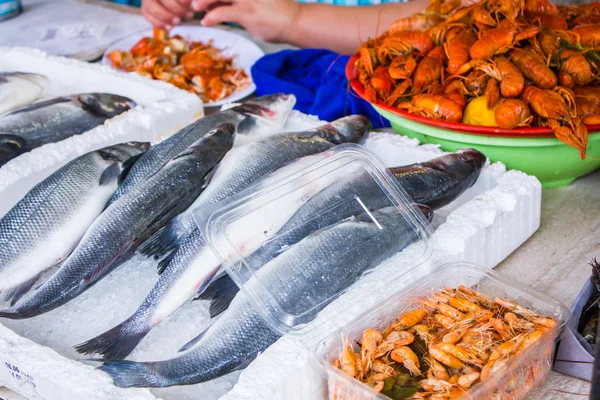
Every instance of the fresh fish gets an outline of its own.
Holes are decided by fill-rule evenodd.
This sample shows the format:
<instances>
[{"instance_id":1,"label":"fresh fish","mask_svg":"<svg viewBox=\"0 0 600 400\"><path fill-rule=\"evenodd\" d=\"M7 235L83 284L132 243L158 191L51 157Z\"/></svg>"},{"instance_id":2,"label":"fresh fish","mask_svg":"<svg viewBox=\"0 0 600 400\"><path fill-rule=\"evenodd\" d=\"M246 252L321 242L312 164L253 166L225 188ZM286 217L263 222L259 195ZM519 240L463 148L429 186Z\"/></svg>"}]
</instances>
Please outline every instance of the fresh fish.
<instances>
[{"instance_id":1,"label":"fresh fish","mask_svg":"<svg viewBox=\"0 0 600 400\"><path fill-rule=\"evenodd\" d=\"M0 115L27 105L42 97L50 86L50 81L46 76L34 73L16 72L0 72Z\"/></svg>"},{"instance_id":2,"label":"fresh fish","mask_svg":"<svg viewBox=\"0 0 600 400\"><path fill-rule=\"evenodd\" d=\"M131 191L133 187L146 179L160 169L162 165L197 140L216 127L224 123L231 123L236 127L237 131L235 142L237 146L244 136L254 136L258 134L268 135L280 132L284 125L295 103L294 95L274 94L253 99L233 108L202 118L186 127L167 139L155 145L141 157L111 200L110 204L117 200L123 195Z\"/></svg>"},{"instance_id":3,"label":"fresh fish","mask_svg":"<svg viewBox=\"0 0 600 400\"><path fill-rule=\"evenodd\" d=\"M133 101L125 97L111 94L97 93L87 93L61 97L36 103L17 110L0 117L0 146L4 147L6 141L5 134L10 138L18 137L23 141L18 153L13 152L13 158L21 154L32 150L45 144L58 142L75 135L81 134L103 123L107 120L128 110L136 105ZM6 157L0 162L0 166L7 162ZM3 153L9 152L4 148Z\"/></svg>"},{"instance_id":4,"label":"fresh fish","mask_svg":"<svg viewBox=\"0 0 600 400\"><path fill-rule=\"evenodd\" d=\"M178 225L188 230L181 235L181 244L172 259L168 258L161 263L163 270L159 280L137 311L128 319L116 327L97 337L76 347L80 353L99 353L111 359L127 356L151 329L171 314L192 297L198 290L209 282L220 267L220 263L204 240L191 215L191 210L212 205L242 190L266 174L297 158L325 151L342 142L356 142L371 127L367 119L361 116L350 116L320 127L303 132L286 133L265 138L234 149L227 154L218 168L207 189L190 208L187 212L176 218L182 222ZM291 205L288 210L291 214L286 217L282 212L283 224L293 213L294 209ZM260 244L251 242L252 236L244 248L249 249ZM304 203L298 201L297 207Z\"/></svg>"},{"instance_id":5,"label":"fresh fish","mask_svg":"<svg viewBox=\"0 0 600 400\"><path fill-rule=\"evenodd\" d=\"M149 148L149 144L132 142L109 147L88 153L73 160L55 172L38 184L0 220L0 293L13 304L34 285L40 276L49 268L60 263L75 247L87 229L100 214L126 172L133 158Z\"/></svg>"},{"instance_id":6,"label":"fresh fish","mask_svg":"<svg viewBox=\"0 0 600 400\"><path fill-rule=\"evenodd\" d=\"M334 224L345 218L358 213L366 206L372 211L389 205L389 199L378 187L377 183L366 172L359 176L348 175L348 177L328 187L309 200L284 226L277 237L269 241L246 259L247 264L259 268L270 261L291 246L318 229ZM486 160L486 156L476 150L466 149L439 157L427 162L388 169L395 177L397 182L416 203L426 205L433 209L441 208L454 200L475 183ZM197 299L212 301L209 310L211 317L218 315L225 310L240 289L226 273L221 272ZM357 196L362 202L354 201Z\"/></svg>"},{"instance_id":7,"label":"fresh fish","mask_svg":"<svg viewBox=\"0 0 600 400\"><path fill-rule=\"evenodd\" d=\"M341 222L318 231L302 240L286 252L262 268L248 283L249 290L263 291L266 286L271 295L263 297L266 310L281 309L290 314L301 316L297 323L308 323L337 295L349 287L365 273L418 239L417 234L403 216L392 206L366 215L353 216ZM168 360L152 362L107 361L99 368L110 375L117 387L164 387L199 383L211 380L246 366L280 337L265 321L263 317L250 302L245 293L240 293L225 313L196 340L194 346L179 356ZM423 209L428 215L432 212L427 209Z\"/></svg>"},{"instance_id":8,"label":"fresh fish","mask_svg":"<svg viewBox=\"0 0 600 400\"><path fill-rule=\"evenodd\" d=\"M0 311L0 317L18 319L32 317L49 311L69 301L93 285L129 257L141 241L192 203L205 187L205 178L231 147L233 143L234 126L230 124L225 124L210 132L170 161L154 175L105 210L90 227L79 244L57 272L49 280L30 296L12 308Z\"/></svg>"}]
</instances>

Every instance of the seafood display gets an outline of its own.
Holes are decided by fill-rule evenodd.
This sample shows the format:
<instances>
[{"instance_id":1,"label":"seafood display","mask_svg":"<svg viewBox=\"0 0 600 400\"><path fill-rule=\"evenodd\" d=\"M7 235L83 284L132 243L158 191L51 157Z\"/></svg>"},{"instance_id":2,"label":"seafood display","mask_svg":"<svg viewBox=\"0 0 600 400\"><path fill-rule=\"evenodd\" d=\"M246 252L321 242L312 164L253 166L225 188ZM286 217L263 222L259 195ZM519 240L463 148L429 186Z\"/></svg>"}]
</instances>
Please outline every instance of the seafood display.
<instances>
[{"instance_id":1,"label":"seafood display","mask_svg":"<svg viewBox=\"0 0 600 400\"><path fill-rule=\"evenodd\" d=\"M206 103L218 101L249 85L250 79L243 69L234 67L234 58L224 56L221 51L213 46L212 41L205 43L186 40L178 35L170 37L167 31L155 28L153 37L145 37L132 47L129 52L116 50L109 53L108 57L114 67L130 72L135 72L141 75L167 82L197 95Z\"/></svg>"},{"instance_id":2,"label":"seafood display","mask_svg":"<svg viewBox=\"0 0 600 400\"><path fill-rule=\"evenodd\" d=\"M49 82L48 78L42 75L38 74L19 72L0 72L0 115L27 105L33 102L43 96L49 87Z\"/></svg>"},{"instance_id":3,"label":"seafood display","mask_svg":"<svg viewBox=\"0 0 600 400\"><path fill-rule=\"evenodd\" d=\"M378 190L377 184L364 172L361 176L351 175L327 187L308 200L306 204L291 217L280 230L284 233L271 240L246 258L246 263L259 267L265 264L283 251L319 229L361 212L364 204L369 204L371 209L378 209L385 206L388 201L384 193ZM449 204L475 183L487 158L483 154L475 150L470 149L442 156L427 162L389 169L399 184L417 204L423 204L435 210ZM197 298L211 301L209 311L212 317L217 316L227 308L239 290L229 275L223 271ZM336 208L335 212L328 212L332 205L354 196L359 196L362 203L357 202L345 203L343 207Z\"/></svg>"},{"instance_id":4,"label":"seafood display","mask_svg":"<svg viewBox=\"0 0 600 400\"><path fill-rule=\"evenodd\" d=\"M17 110L0 117L0 167L12 159L24 153L46 144L58 142L75 135L81 134L103 123L107 120L123 113L134 107L135 103L126 97L103 93L85 93L68 96L64 96L36 103Z\"/></svg>"},{"instance_id":5,"label":"seafood display","mask_svg":"<svg viewBox=\"0 0 600 400\"><path fill-rule=\"evenodd\" d=\"M0 316L15 319L27 318L47 312L69 301L87 289L130 257L139 244L176 215L186 209L206 187L205 178L232 146L233 142L234 126L225 124L208 133L181 153L165 164L160 171L139 185L134 190L111 205L92 224L74 251L55 274L28 298L9 309L0 310Z\"/></svg>"},{"instance_id":6,"label":"seafood display","mask_svg":"<svg viewBox=\"0 0 600 400\"><path fill-rule=\"evenodd\" d=\"M295 103L295 97L282 94L275 94L248 100L240 105L205 117L185 127L170 137L155 145L134 164L123 183L119 187L110 201L111 204L130 191L133 187L156 173L165 163L207 133L222 124L232 124L236 129L237 136L235 143L239 143L244 136L252 137L258 134L266 135L280 132Z\"/></svg>"},{"instance_id":7,"label":"seafood display","mask_svg":"<svg viewBox=\"0 0 600 400\"><path fill-rule=\"evenodd\" d=\"M437 289L429 295L416 299L411 308L405 311L392 323L381 330L370 328L363 331L361 339L354 343L346 338L338 357L333 362L333 366L344 373L392 399L454 399L463 396L470 397L470 389L475 390L480 382L485 382L516 358L525 357L525 350L544 341L545 359L552 355L553 341L547 339L557 332L559 325L556 319L540 315L535 311L509 299L497 297L489 297L468 287L460 285L456 288ZM519 398L535 385L547 371L546 360L536 359L525 366L520 376L510 376L490 393L488 398L508 399ZM331 399L348 399L344 394L344 388L335 386Z\"/></svg>"},{"instance_id":8,"label":"seafood display","mask_svg":"<svg viewBox=\"0 0 600 400\"><path fill-rule=\"evenodd\" d=\"M357 53L355 77L364 87L364 98L371 102L378 102L430 118L510 129L518 127L550 127L558 139L578 150L585 159L588 134L586 126L600 122L598 95L600 91L600 56L596 42L600 28L600 2L578 6L556 6L545 0L506 1L484 0L460 9L460 2L444 2L432 0L426 12L396 21L385 33L364 43Z\"/></svg>"},{"instance_id":9,"label":"seafood display","mask_svg":"<svg viewBox=\"0 0 600 400\"><path fill-rule=\"evenodd\" d=\"M156 256L160 260L159 267L161 276L157 283L136 313L121 325L79 346L78 350L85 353L95 353L100 352L108 358L119 358L127 356L148 332L206 286L219 270L220 263L204 239L192 216L192 210L214 204L238 192L256 181L261 177L300 157L324 152L332 148L335 144L358 141L370 127L368 120L361 116L349 116L309 131L284 133L264 138L244 146L234 148L224 158L212 179L208 187L187 211L176 218L140 247L140 251L149 255L157 254L159 245L167 246L164 241L169 240L174 249L168 249ZM244 246L249 251L255 250L248 244ZM293 212L294 208L290 206L286 212ZM165 253L171 253L164 259ZM250 237L248 243L252 242Z\"/></svg>"},{"instance_id":10,"label":"seafood display","mask_svg":"<svg viewBox=\"0 0 600 400\"><path fill-rule=\"evenodd\" d=\"M394 206L374 212L373 220L368 214L354 216L312 234L262 268L254 279L248 282L249 288L255 282L266 282L274 297L268 307L276 307L280 302L300 314L311 309L316 304L323 304L350 285L363 274L393 254L403 249L417 239L416 233ZM245 295L240 293L219 319L195 341L195 345L180 356L169 360L141 363L129 361L106 361L100 369L110 374L118 387L152 386L157 387L196 383L210 380L245 366L280 337L264 320ZM345 246L360 246L366 241L370 243L358 254L344 250ZM313 312L307 312L304 322L309 322L317 315ZM428 217L432 216L429 208L422 208ZM379 234L382 225L388 234Z\"/></svg>"},{"instance_id":11,"label":"seafood display","mask_svg":"<svg viewBox=\"0 0 600 400\"><path fill-rule=\"evenodd\" d=\"M59 265L74 249L87 229L100 214L115 191L122 176L127 173L128 166L136 156L144 152L150 145L145 143L126 143L91 152L79 157L52 174L37 185L0 220L0 295L13 304L22 297L50 267Z\"/></svg>"}]
</instances>

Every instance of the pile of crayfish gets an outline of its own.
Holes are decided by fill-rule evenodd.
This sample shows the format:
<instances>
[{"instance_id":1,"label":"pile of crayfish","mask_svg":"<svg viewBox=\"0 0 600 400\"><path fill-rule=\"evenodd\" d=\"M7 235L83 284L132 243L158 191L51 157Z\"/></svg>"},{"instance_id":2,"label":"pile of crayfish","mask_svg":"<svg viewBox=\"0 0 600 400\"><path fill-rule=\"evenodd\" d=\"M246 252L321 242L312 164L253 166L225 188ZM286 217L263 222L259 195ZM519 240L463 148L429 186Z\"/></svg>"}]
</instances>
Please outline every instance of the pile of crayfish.
<instances>
[{"instance_id":1,"label":"pile of crayfish","mask_svg":"<svg viewBox=\"0 0 600 400\"><path fill-rule=\"evenodd\" d=\"M185 90L197 94L204 102L208 103L220 100L249 85L250 80L244 70L233 67L233 58L223 56L220 50L213 47L212 40L207 43L188 41L178 35L170 37L167 31L155 27L153 37L144 37L133 46L129 52L116 50L109 53L108 57L114 67L125 71L132 72L155 79L165 81Z\"/></svg>"},{"instance_id":2,"label":"pile of crayfish","mask_svg":"<svg viewBox=\"0 0 600 400\"><path fill-rule=\"evenodd\" d=\"M495 110L495 126L507 129L529 126L551 128L557 138L579 150L581 157L585 158L588 135L586 125L600 124L600 5L596 2L581 6L556 6L545 0L483 0L469 6L460 8L461 0L432 0L426 11L397 21L379 37L367 41L360 47L355 65L355 77L364 87L364 98L371 102L380 102L428 117L458 122L462 121L465 108L474 98L485 96L488 110Z\"/></svg>"},{"instance_id":3,"label":"pile of crayfish","mask_svg":"<svg viewBox=\"0 0 600 400\"><path fill-rule=\"evenodd\" d=\"M554 344L552 333L557 333L558 324L555 319L542 316L530 309L504 298L490 298L468 287L458 285L458 289L446 288L417 300L416 308L404 313L393 323L382 331L371 328L364 330L361 341L354 344L346 339L340 355L332 364L344 373L368 385L375 390L393 399L435 399L442 400L459 398L473 386L490 379L511 359L518 357L529 347L544 340L544 344L527 363L503 378L484 398L505 399L518 398L538 383L548 370ZM352 389L345 388L343 384L335 384L333 398L337 400L350 400Z\"/></svg>"}]
</instances>

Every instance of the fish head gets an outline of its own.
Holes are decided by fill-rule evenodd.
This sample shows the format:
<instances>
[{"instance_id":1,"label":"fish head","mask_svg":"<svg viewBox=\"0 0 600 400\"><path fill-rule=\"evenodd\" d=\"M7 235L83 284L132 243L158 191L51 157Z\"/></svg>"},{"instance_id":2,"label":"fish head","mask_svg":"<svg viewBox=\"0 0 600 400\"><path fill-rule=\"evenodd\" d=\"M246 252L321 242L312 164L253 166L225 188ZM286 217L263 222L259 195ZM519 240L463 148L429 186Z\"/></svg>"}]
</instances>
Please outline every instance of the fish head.
<instances>
[{"instance_id":1,"label":"fish head","mask_svg":"<svg viewBox=\"0 0 600 400\"><path fill-rule=\"evenodd\" d=\"M296 100L295 95L288 95L279 93L260 97L248 100L243 103L232 108L232 110L240 114L245 118L238 124L237 133L244 135L253 135L257 134L264 135L268 135L278 133L282 130L289 115L295 104Z\"/></svg>"},{"instance_id":2,"label":"fish head","mask_svg":"<svg viewBox=\"0 0 600 400\"><path fill-rule=\"evenodd\" d=\"M126 97L107 93L86 93L77 95L76 97L84 109L95 115L107 118L112 118L125 112L133 108L137 105L134 101Z\"/></svg>"},{"instance_id":3,"label":"fish head","mask_svg":"<svg viewBox=\"0 0 600 400\"><path fill-rule=\"evenodd\" d=\"M0 133L0 167L6 163L20 154L25 151L26 147L26 141L21 137L16 135L8 134L4 134Z\"/></svg>"},{"instance_id":4,"label":"fish head","mask_svg":"<svg viewBox=\"0 0 600 400\"><path fill-rule=\"evenodd\" d=\"M339 119L320 127L316 128L320 136L335 144L350 143L355 143L359 141L366 132L370 130L372 126L368 118L361 115L351 115Z\"/></svg>"},{"instance_id":5,"label":"fish head","mask_svg":"<svg viewBox=\"0 0 600 400\"><path fill-rule=\"evenodd\" d=\"M233 139L235 131L235 126L230 123L225 123L218 126L214 129L210 131L200 139L195 142L189 146L187 150L192 151L196 151L202 149L203 145L204 147L209 140L212 144L221 148L229 150L233 144Z\"/></svg>"},{"instance_id":6,"label":"fish head","mask_svg":"<svg viewBox=\"0 0 600 400\"><path fill-rule=\"evenodd\" d=\"M457 184L462 183L466 185L466 188L471 187L478 177L486 161L486 156L482 153L473 149L462 149L462 150L442 156L422 164L423 166L445 172L453 177Z\"/></svg>"},{"instance_id":7,"label":"fish head","mask_svg":"<svg viewBox=\"0 0 600 400\"><path fill-rule=\"evenodd\" d=\"M136 157L142 154L147 151L150 147L150 143L146 142L127 142L112 146L101 149L99 152L103 159L123 163L131 158Z\"/></svg>"}]
</instances>

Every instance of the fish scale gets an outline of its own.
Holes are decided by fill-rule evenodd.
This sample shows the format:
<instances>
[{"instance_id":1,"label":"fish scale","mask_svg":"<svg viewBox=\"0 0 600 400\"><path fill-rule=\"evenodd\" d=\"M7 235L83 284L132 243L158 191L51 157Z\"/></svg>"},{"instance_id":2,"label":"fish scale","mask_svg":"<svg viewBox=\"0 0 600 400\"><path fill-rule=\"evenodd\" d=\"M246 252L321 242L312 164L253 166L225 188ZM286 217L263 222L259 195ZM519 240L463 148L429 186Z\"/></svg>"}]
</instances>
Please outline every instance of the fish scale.
<instances>
[{"instance_id":1,"label":"fish scale","mask_svg":"<svg viewBox=\"0 0 600 400\"><path fill-rule=\"evenodd\" d=\"M372 213L375 223L366 215L353 217L314 233L301 241L279 257L263 267L247 284L248 291L259 293L267 288L270 295L265 303L267 310L275 310L281 307L288 315L303 316L294 323L308 323L338 294L354 283L361 275L418 239L418 234L406 220L393 206ZM221 317L201 335L199 341L191 348L176 358L155 362L107 361L99 368L109 374L118 387L163 387L185 384L193 384L211 380L245 366L280 337L265 321L263 316L257 312L244 294L240 293ZM430 211L424 210L430 218Z\"/></svg>"},{"instance_id":2,"label":"fish scale","mask_svg":"<svg viewBox=\"0 0 600 400\"><path fill-rule=\"evenodd\" d=\"M138 184L157 172L166 162L211 130L224 123L230 123L235 126L239 135L252 135L258 128L262 134L276 133L281 130L295 102L295 97L290 95L275 94L250 100L242 105L205 117L185 127L172 136L155 145L139 159L133 167L125 180L109 202L111 204L130 191Z\"/></svg>"},{"instance_id":3,"label":"fish scale","mask_svg":"<svg viewBox=\"0 0 600 400\"><path fill-rule=\"evenodd\" d=\"M82 134L103 123L107 120L128 110L136 105L133 101L125 97L111 94L99 93L85 93L69 96L65 96L35 103L0 117L0 150L5 153L0 160L0 166L21 154L32 150L45 144L59 142L72 136ZM12 148L8 145L11 140L13 144Z\"/></svg>"},{"instance_id":4,"label":"fish scale","mask_svg":"<svg viewBox=\"0 0 600 400\"><path fill-rule=\"evenodd\" d=\"M116 190L123 163L144 150L148 145L133 143L115 146L86 154L65 165L36 186L0 220L0 292L10 290L35 278L41 273L68 255L93 221L101 212L109 198ZM9 294L16 300L21 293Z\"/></svg>"},{"instance_id":5,"label":"fish scale","mask_svg":"<svg viewBox=\"0 0 600 400\"><path fill-rule=\"evenodd\" d=\"M77 247L57 272L30 297L13 308L6 310L0 310L0 316L11 318L27 318L47 312L69 301L90 287L132 255L133 250L146 237L188 206L203 189L205 176L209 173L231 147L233 142L234 127L230 124L226 124L210 132L164 166L159 172L138 186L133 191L110 206L92 224Z\"/></svg>"},{"instance_id":6,"label":"fish scale","mask_svg":"<svg viewBox=\"0 0 600 400\"><path fill-rule=\"evenodd\" d=\"M186 212L173 220L182 221L186 231L182 233L181 241L176 252L162 264L165 268L156 284L136 312L127 320L110 330L76 347L79 352L88 354L99 353L110 359L125 358L152 328L194 296L198 289L209 282L220 267L220 263L206 244L193 218L192 211L212 205L242 190L269 173L298 158L327 151L337 143L357 141L371 125L363 116L349 116L321 127L301 132L290 132L264 138L231 150L220 164L208 187ZM176 222L172 222L156 234L160 237L161 232L168 232Z\"/></svg>"}]
</instances>

